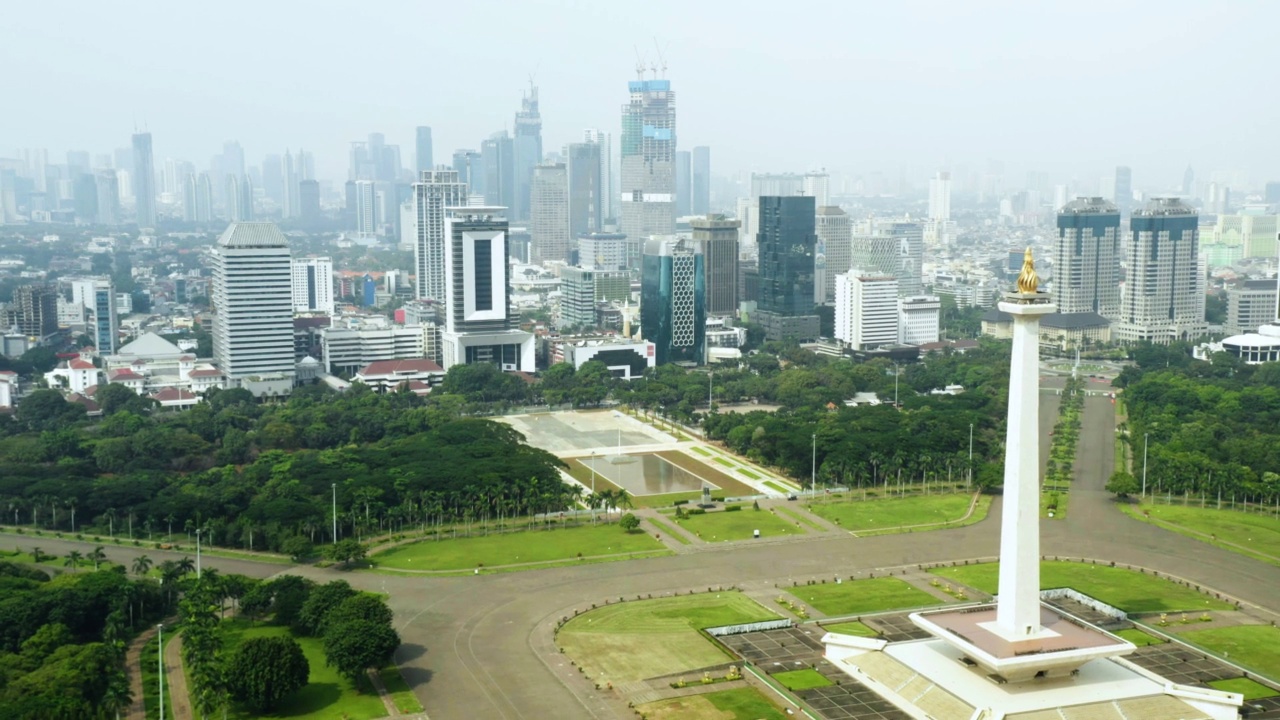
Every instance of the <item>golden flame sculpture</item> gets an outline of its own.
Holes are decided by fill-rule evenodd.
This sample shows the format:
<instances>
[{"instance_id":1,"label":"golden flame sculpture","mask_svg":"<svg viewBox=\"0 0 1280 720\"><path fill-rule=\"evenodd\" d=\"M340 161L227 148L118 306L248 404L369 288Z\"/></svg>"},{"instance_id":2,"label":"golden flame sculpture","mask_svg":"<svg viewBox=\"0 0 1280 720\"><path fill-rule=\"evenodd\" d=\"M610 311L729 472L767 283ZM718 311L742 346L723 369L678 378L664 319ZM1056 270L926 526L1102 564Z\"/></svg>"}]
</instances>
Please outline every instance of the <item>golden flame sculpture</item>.
<instances>
[{"instance_id":1,"label":"golden flame sculpture","mask_svg":"<svg viewBox=\"0 0 1280 720\"><path fill-rule=\"evenodd\" d=\"M1018 277L1016 286L1019 293L1028 294L1034 294L1038 292L1038 277L1035 270L1031 247L1029 245L1024 252L1024 263L1021 271Z\"/></svg>"}]
</instances>

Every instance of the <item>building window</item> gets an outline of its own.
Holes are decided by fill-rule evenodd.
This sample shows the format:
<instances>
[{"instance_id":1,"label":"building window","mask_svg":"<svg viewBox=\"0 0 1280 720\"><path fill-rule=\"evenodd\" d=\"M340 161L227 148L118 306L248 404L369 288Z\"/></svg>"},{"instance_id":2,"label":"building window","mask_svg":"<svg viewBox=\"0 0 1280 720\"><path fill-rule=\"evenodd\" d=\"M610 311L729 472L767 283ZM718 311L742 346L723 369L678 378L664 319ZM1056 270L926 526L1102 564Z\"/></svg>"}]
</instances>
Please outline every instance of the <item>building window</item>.
<instances>
[{"instance_id":1,"label":"building window","mask_svg":"<svg viewBox=\"0 0 1280 720\"><path fill-rule=\"evenodd\" d=\"M474 269L475 307L477 311L493 310L491 252L491 240L481 240L477 239L474 243Z\"/></svg>"}]
</instances>

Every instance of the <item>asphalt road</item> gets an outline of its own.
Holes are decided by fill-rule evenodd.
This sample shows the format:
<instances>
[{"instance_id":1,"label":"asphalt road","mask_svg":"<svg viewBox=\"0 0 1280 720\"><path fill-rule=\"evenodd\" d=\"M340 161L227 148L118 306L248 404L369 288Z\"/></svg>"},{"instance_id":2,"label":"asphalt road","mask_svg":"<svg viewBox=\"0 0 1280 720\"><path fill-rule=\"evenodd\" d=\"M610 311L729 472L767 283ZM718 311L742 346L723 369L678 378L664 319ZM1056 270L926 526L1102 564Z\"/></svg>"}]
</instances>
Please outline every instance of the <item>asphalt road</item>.
<instances>
[{"instance_id":1,"label":"asphalt road","mask_svg":"<svg viewBox=\"0 0 1280 720\"><path fill-rule=\"evenodd\" d=\"M340 576L358 587L387 593L404 643L396 657L432 719L619 718L631 716L577 684L560 682L572 674L564 657L545 646L546 623L608 599L730 585L746 588L773 588L773 584L916 564L994 556L998 551L999 498L983 522L957 529L866 538L830 537L785 544L728 544L710 551L658 558L504 574L442 578L403 577L366 573L344 573L308 567L294 570L323 582ZM1074 484L1067 518L1042 523L1042 552L1047 555L1081 556L1134 564L1193 580L1251 603L1276 609L1280 593L1280 571L1272 566L1130 519L1118 511L1103 488L1115 462L1112 447L1115 426L1110 398L1098 396L1086 398ZM261 577L273 575L284 567L208 557L206 566ZM62 552L80 545L41 538L39 544L46 552ZM1042 433L1052 428L1056 402L1042 403ZM108 547L109 556L120 563L140 552L130 548ZM159 551L143 550L155 560L170 556Z\"/></svg>"}]
</instances>

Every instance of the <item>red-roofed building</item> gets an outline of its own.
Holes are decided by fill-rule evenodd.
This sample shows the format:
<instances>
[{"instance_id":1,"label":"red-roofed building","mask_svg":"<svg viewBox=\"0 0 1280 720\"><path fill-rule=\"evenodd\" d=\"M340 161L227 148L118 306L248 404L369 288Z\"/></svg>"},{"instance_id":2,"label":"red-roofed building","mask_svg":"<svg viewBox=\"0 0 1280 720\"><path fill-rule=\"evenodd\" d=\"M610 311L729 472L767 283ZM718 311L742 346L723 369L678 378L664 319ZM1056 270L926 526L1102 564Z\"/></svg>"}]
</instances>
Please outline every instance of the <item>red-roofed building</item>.
<instances>
[{"instance_id":1,"label":"red-roofed building","mask_svg":"<svg viewBox=\"0 0 1280 720\"><path fill-rule=\"evenodd\" d=\"M101 408L96 402L82 394L73 392L66 396L67 402L77 403L83 405L86 410L86 414L93 416L102 414Z\"/></svg>"},{"instance_id":2,"label":"red-roofed building","mask_svg":"<svg viewBox=\"0 0 1280 720\"><path fill-rule=\"evenodd\" d=\"M99 369L91 362L78 355L77 358L61 362L55 369L45 373L45 380L47 385L52 388L64 388L73 393L83 394L88 388L99 384Z\"/></svg>"},{"instance_id":3,"label":"red-roofed building","mask_svg":"<svg viewBox=\"0 0 1280 720\"><path fill-rule=\"evenodd\" d=\"M353 381L361 382L380 392L393 391L406 382L418 382L425 386L426 391L443 380L445 372L438 364L429 359L414 359L378 361L366 366L353 377ZM419 392L411 384L410 389Z\"/></svg>"},{"instance_id":4,"label":"red-roofed building","mask_svg":"<svg viewBox=\"0 0 1280 720\"><path fill-rule=\"evenodd\" d=\"M202 397L185 389L173 387L168 387L150 395L151 399L157 401L162 408L177 409L185 409L203 401Z\"/></svg>"},{"instance_id":5,"label":"red-roofed building","mask_svg":"<svg viewBox=\"0 0 1280 720\"><path fill-rule=\"evenodd\" d=\"M146 377L128 368L120 368L108 371L107 376L108 383L114 383L122 385L141 395L146 383Z\"/></svg>"}]
</instances>

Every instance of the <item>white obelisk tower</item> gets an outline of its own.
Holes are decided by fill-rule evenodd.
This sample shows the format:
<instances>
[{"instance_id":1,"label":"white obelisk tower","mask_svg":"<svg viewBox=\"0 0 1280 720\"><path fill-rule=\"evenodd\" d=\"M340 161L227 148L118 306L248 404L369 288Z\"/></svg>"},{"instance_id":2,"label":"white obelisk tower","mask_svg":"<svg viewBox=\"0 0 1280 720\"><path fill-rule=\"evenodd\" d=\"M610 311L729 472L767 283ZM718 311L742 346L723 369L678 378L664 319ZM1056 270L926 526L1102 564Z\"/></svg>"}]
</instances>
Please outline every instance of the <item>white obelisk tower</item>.
<instances>
[{"instance_id":1,"label":"white obelisk tower","mask_svg":"<svg viewBox=\"0 0 1280 720\"><path fill-rule=\"evenodd\" d=\"M993 631L1010 641L1033 638L1041 632L1039 552L1039 477L1040 457L1039 416L1039 326L1041 316L1054 312L1048 293L1039 292L1031 250L1028 246L1015 292L1006 293L998 308L1013 317L1013 337L1008 404L997 617Z\"/></svg>"}]
</instances>

